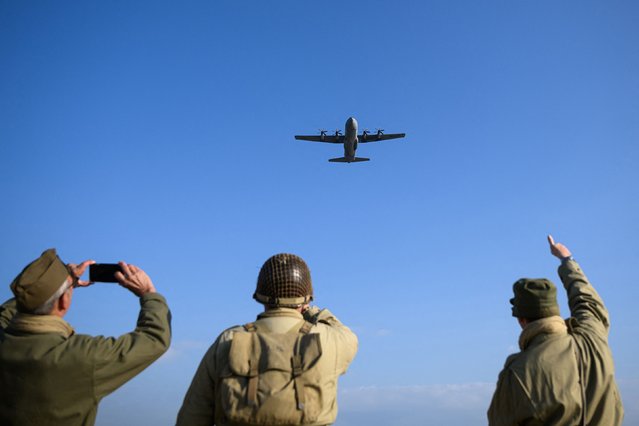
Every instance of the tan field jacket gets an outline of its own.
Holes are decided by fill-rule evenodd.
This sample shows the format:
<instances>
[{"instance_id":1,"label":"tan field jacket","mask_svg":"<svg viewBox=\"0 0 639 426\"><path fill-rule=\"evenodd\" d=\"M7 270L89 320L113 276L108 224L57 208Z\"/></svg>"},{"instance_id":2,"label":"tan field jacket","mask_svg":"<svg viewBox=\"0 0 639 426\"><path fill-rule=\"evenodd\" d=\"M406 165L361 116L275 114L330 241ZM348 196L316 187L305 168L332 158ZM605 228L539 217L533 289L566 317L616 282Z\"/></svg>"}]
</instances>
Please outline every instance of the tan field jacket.
<instances>
[{"instance_id":1,"label":"tan field jacket","mask_svg":"<svg viewBox=\"0 0 639 426\"><path fill-rule=\"evenodd\" d=\"M520 339L521 352L511 355L507 360L498 380L497 386L488 413L489 424L494 426L509 425L565 425L614 426L621 425L623 418L623 408L615 380L612 354L608 345L609 317L604 304L575 261L566 261L559 267L559 274L568 295L568 301L572 318L564 322L560 317L552 317L531 322L522 332Z\"/></svg>"}]
</instances>

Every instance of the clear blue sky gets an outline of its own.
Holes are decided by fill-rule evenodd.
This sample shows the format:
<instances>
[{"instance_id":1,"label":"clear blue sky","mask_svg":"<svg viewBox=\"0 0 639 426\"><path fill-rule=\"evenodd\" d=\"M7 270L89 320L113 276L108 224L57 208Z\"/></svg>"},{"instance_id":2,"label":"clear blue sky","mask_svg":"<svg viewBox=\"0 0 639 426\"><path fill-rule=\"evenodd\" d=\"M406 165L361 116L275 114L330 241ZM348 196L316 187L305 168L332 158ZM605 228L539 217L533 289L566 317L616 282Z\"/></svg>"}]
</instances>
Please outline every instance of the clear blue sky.
<instances>
[{"instance_id":1,"label":"clear blue sky","mask_svg":"<svg viewBox=\"0 0 639 426\"><path fill-rule=\"evenodd\" d=\"M223 328L252 321L260 308L251 298L260 264L276 252L294 252L306 259L312 270L318 306L328 307L360 336L360 352L341 382L339 425L481 425L504 358L516 349L519 329L508 308L512 282L523 276L556 278L556 260L549 255L544 236L549 232L571 249L608 305L612 318L611 342L628 425L639 425L639 326L636 319L639 285L634 269L639 263L639 4L635 1L355 1L21 2L0 0L0 267L0 297L10 298L9 283L22 267L49 247L56 247L64 260L131 261L146 270L169 302L174 318L173 346L164 358L101 403L97 425L136 424L171 425L202 354ZM133 329L138 307L136 298L116 285L99 284L76 293L68 320L80 333L118 335ZM356 116L362 128L408 133L406 139L359 146L358 154L373 159L369 163L331 164L326 159L342 155L340 146L294 141L293 135L342 128L348 116ZM562 315L569 315L562 293Z\"/></svg>"}]
</instances>

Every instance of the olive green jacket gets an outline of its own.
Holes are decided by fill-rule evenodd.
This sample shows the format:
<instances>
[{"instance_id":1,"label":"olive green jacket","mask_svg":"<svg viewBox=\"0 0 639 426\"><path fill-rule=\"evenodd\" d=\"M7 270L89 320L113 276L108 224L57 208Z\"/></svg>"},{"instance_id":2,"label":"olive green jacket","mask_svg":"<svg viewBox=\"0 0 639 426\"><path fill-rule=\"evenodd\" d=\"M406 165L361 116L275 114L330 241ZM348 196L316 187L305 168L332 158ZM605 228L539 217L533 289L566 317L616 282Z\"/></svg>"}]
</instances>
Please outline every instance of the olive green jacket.
<instances>
[{"instance_id":1,"label":"olive green jacket","mask_svg":"<svg viewBox=\"0 0 639 426\"><path fill-rule=\"evenodd\" d=\"M323 402L320 413L313 425L328 425L335 421L337 414L337 377L344 374L357 352L358 342L356 335L328 311L311 308L304 317L295 309L279 308L266 311L258 316L255 325L269 330L274 333L285 333L300 324L303 319L315 315L316 325L312 327L310 333L319 333L322 351L317 366L321 380L316 386L321 390ZM190 386L178 415L177 424L182 426L211 425L224 426L221 399L225 397L216 392L221 371L225 370L229 363L229 347L235 333L245 332L244 327L231 327L220 335L204 356Z\"/></svg>"},{"instance_id":2,"label":"olive green jacket","mask_svg":"<svg viewBox=\"0 0 639 426\"><path fill-rule=\"evenodd\" d=\"M572 317L564 322L560 317L552 317L534 321L526 326L520 338L521 352L511 355L507 360L498 380L497 386L488 413L489 425L603 425L610 426L621 425L623 418L623 408L615 380L612 354L608 345L609 317L604 304L575 261L568 260L559 267L559 274L568 295L568 301Z\"/></svg>"},{"instance_id":3,"label":"olive green jacket","mask_svg":"<svg viewBox=\"0 0 639 426\"><path fill-rule=\"evenodd\" d=\"M164 297L156 293L143 295L140 299L141 308L135 331L128 333L117 338L76 334L68 323L61 318L50 315L32 315L16 313L15 300L11 300L0 306L0 424L4 426L15 425L59 426L94 425L99 401L139 373L168 349L171 335L170 326L170 313Z\"/></svg>"}]
</instances>

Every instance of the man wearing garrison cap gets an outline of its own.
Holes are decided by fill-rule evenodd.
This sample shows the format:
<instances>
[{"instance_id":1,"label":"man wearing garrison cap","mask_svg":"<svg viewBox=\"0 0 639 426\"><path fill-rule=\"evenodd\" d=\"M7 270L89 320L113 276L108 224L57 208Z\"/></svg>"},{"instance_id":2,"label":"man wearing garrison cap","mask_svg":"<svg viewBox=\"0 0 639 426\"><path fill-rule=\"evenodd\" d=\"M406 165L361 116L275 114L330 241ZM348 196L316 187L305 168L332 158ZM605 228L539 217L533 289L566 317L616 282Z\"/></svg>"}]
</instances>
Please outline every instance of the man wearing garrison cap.
<instances>
[{"instance_id":1,"label":"man wearing garrison cap","mask_svg":"<svg viewBox=\"0 0 639 426\"><path fill-rule=\"evenodd\" d=\"M151 280L144 271L133 265L120 262L121 272L115 273L119 284L140 298L141 308L135 331L116 338L95 337L78 334L63 318L69 310L75 287L88 287L92 283L80 279L86 268L95 261L65 265L57 255L55 249L49 249L23 269L9 286L16 297L0 305L0 425L94 425L99 401L139 373L167 350L170 342L170 314L165 299L157 293Z\"/></svg>"},{"instance_id":2,"label":"man wearing garrison cap","mask_svg":"<svg viewBox=\"0 0 639 426\"><path fill-rule=\"evenodd\" d=\"M230 328L221 334L205 355L194 377L178 415L177 424L186 426L235 425L327 425L334 422L337 414L337 381L339 376L345 373L357 350L357 337L328 310L308 306L313 299L313 290L309 268L300 257L290 254L278 254L266 260L259 273L254 299L264 305L264 310L254 322Z\"/></svg>"},{"instance_id":3,"label":"man wearing garrison cap","mask_svg":"<svg viewBox=\"0 0 639 426\"><path fill-rule=\"evenodd\" d=\"M519 339L520 352L509 356L499 376L497 386L488 413L489 425L598 425L615 426L623 424L623 408L614 376L613 358L608 343L609 317L602 300L572 257L568 248L548 237L551 253L561 260L559 275L567 293L571 318L562 320L556 298L557 287L549 280L523 278L513 284L512 313L523 329Z\"/></svg>"}]
</instances>

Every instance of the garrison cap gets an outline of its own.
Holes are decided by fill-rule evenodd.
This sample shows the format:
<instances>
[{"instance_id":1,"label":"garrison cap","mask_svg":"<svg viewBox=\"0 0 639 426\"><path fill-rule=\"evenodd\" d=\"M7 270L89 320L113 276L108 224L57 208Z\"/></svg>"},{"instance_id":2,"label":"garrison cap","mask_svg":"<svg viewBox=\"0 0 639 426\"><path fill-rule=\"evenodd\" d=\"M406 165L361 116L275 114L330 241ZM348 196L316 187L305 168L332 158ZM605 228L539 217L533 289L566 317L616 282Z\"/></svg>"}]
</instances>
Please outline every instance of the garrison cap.
<instances>
[{"instance_id":1,"label":"garrison cap","mask_svg":"<svg viewBox=\"0 0 639 426\"><path fill-rule=\"evenodd\" d=\"M514 283L513 287L514 297L509 300L512 305L512 316L520 318L527 318L534 319L543 318L560 314L559 308L556 298L557 290L555 285L549 280L544 278L538 279L523 278Z\"/></svg>"},{"instance_id":2,"label":"garrison cap","mask_svg":"<svg viewBox=\"0 0 639 426\"><path fill-rule=\"evenodd\" d=\"M56 250L52 248L43 252L41 256L26 266L22 271L13 281L10 286L19 307L27 311L31 311L39 307L45 302L64 284L65 280L70 276L66 266L56 254Z\"/></svg>"},{"instance_id":3,"label":"garrison cap","mask_svg":"<svg viewBox=\"0 0 639 426\"><path fill-rule=\"evenodd\" d=\"M265 262L260 271L255 292L253 298L260 303L267 305L286 307L296 307L310 302L313 298L313 291L310 271L304 260L293 254L282 253L272 256Z\"/></svg>"}]
</instances>

